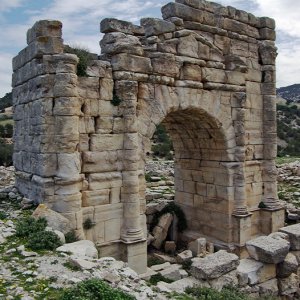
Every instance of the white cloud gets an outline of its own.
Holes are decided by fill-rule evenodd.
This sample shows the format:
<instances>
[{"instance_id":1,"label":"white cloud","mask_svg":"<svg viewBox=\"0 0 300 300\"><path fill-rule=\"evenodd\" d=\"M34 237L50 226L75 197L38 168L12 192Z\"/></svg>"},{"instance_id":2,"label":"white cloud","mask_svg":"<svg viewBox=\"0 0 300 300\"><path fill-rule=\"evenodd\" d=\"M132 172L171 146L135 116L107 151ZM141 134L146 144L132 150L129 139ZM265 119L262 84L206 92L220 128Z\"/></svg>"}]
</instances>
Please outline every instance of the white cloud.
<instances>
[{"instance_id":1,"label":"white cloud","mask_svg":"<svg viewBox=\"0 0 300 300\"><path fill-rule=\"evenodd\" d=\"M11 9L21 6L21 5L23 1L24 0L1 0L0 5L0 13L2 12L9 11Z\"/></svg>"},{"instance_id":2,"label":"white cloud","mask_svg":"<svg viewBox=\"0 0 300 300\"><path fill-rule=\"evenodd\" d=\"M0 97L3 97L6 93L10 92L11 88L12 67L12 55L8 53L0 53Z\"/></svg>"}]
</instances>

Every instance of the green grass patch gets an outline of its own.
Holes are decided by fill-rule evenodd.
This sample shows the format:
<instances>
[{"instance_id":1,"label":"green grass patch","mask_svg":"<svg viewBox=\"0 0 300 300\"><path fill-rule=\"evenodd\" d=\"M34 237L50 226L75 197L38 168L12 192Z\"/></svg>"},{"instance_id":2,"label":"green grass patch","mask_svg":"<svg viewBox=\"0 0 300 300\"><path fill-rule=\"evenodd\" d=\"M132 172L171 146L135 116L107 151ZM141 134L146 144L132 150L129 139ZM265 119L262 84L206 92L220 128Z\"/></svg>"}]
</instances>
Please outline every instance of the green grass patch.
<instances>
[{"instance_id":1,"label":"green grass patch","mask_svg":"<svg viewBox=\"0 0 300 300\"><path fill-rule=\"evenodd\" d=\"M293 157L288 157L285 156L281 157L277 157L276 160L276 164L279 165L285 164L287 163L291 163L296 161L300 161L300 157L299 156Z\"/></svg>"},{"instance_id":2,"label":"green grass patch","mask_svg":"<svg viewBox=\"0 0 300 300\"><path fill-rule=\"evenodd\" d=\"M77 284L74 287L66 289L63 292L57 299L60 300L133 300L137 298L128 294L118 289L111 288L110 286L101 280L97 279L89 279Z\"/></svg>"}]
</instances>

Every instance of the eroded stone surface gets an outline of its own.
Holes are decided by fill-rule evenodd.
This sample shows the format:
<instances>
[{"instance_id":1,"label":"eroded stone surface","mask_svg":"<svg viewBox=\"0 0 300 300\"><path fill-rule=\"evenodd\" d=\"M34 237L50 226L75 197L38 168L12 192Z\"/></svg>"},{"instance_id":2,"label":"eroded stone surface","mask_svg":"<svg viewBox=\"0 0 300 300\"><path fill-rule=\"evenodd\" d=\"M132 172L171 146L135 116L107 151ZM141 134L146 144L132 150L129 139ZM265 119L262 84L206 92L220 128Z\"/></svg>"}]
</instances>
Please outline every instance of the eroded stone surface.
<instances>
[{"instance_id":1,"label":"eroded stone surface","mask_svg":"<svg viewBox=\"0 0 300 300\"><path fill-rule=\"evenodd\" d=\"M223 250L217 252L209 255L204 258L194 258L191 268L191 272L196 278L201 279L212 279L217 278L237 268L239 262L238 257L234 254L229 253Z\"/></svg>"},{"instance_id":2,"label":"eroded stone surface","mask_svg":"<svg viewBox=\"0 0 300 300\"><path fill-rule=\"evenodd\" d=\"M246 243L246 247L248 252L250 256L256 260L267 263L272 263L276 264L282 262L285 258L288 253L291 244L287 241L282 239L275 239L266 236L262 236L252 240Z\"/></svg>"}]
</instances>

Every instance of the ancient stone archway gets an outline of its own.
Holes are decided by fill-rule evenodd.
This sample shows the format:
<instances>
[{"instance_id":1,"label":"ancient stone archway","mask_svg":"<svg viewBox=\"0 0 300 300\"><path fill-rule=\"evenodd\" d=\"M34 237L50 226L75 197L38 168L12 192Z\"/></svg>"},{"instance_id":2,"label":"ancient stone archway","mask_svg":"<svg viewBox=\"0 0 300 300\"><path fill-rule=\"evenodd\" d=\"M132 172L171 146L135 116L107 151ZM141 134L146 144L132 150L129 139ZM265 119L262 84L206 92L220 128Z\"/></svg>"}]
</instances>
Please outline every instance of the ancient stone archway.
<instances>
[{"instance_id":1,"label":"ancient stone archway","mask_svg":"<svg viewBox=\"0 0 300 300\"><path fill-rule=\"evenodd\" d=\"M243 11L200 0L177 0L162 7L163 20L149 18L141 20L141 26L114 19L106 19L101 22L101 30L105 34L101 42L102 55L88 64L87 77L76 76L77 56L65 52L61 34L62 24L58 21L38 21L27 33L28 46L13 59L13 90L15 133L14 163L16 170L18 189L27 197L39 203L43 202L69 219L72 226L82 238L94 240L99 246L100 255L111 255L125 260L140 273L146 270L146 242L144 160L155 126L162 122L167 126L174 142L176 154L176 200L187 215L189 229L184 234L186 238L205 236L222 245L241 251L246 241L254 236L273 232L283 225L283 211L278 202L277 196L275 159L276 153L275 60L276 55L274 21L266 17L258 18ZM84 230L83 223L88 217L96 224L92 229Z\"/></svg>"}]
</instances>

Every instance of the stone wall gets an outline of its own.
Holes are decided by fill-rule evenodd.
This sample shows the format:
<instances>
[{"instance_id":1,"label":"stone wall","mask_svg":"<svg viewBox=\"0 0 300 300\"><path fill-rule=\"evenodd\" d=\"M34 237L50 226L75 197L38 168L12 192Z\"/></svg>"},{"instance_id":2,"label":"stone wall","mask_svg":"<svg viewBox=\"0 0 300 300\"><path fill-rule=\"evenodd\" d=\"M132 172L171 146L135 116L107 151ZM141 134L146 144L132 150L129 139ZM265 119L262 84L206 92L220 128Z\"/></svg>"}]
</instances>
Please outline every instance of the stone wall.
<instances>
[{"instance_id":1,"label":"stone wall","mask_svg":"<svg viewBox=\"0 0 300 300\"><path fill-rule=\"evenodd\" d=\"M175 200L186 213L189 229L182 237L189 240L202 235L222 244L241 247L253 236L273 232L283 225L284 214L277 199L275 158L276 154L275 89L275 60L276 56L274 20L267 18L258 18L243 11L200 0L177 0L162 7L163 19L143 18L140 26L114 19L104 19L100 26L104 36L100 43L102 52L98 60L92 60L87 69L87 77L77 77L76 72L78 57L65 53L61 32L62 24L58 21L38 21L27 33L28 46L13 59L13 91L15 130L14 137L15 143L14 162L17 172L17 187L27 197L38 203L43 202L69 219L78 236L96 241L103 254L113 254L131 262L132 267L140 271L145 268L146 244L145 191L144 164L156 125L163 122L172 138L175 150ZM89 218L94 224L93 228L85 231L82 224ZM113 99L122 100L118 104Z\"/></svg>"}]
</instances>

